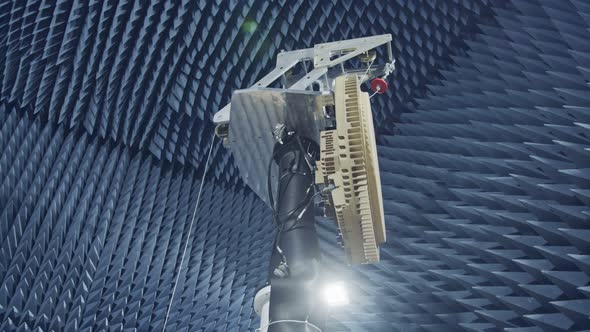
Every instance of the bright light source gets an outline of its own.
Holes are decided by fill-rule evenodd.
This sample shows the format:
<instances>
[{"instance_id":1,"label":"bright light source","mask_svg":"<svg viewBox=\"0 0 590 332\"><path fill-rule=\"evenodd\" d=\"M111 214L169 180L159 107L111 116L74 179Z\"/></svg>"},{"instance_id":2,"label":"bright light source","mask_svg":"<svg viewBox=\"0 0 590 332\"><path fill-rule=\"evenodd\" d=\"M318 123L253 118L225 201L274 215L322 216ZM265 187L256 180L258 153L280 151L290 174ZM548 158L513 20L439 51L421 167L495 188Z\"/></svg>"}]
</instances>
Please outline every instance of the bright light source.
<instances>
[{"instance_id":1,"label":"bright light source","mask_svg":"<svg viewBox=\"0 0 590 332\"><path fill-rule=\"evenodd\" d=\"M331 306L340 306L349 304L349 299L347 290L346 285L342 282L334 282L324 285L322 292L322 298L325 303Z\"/></svg>"}]
</instances>

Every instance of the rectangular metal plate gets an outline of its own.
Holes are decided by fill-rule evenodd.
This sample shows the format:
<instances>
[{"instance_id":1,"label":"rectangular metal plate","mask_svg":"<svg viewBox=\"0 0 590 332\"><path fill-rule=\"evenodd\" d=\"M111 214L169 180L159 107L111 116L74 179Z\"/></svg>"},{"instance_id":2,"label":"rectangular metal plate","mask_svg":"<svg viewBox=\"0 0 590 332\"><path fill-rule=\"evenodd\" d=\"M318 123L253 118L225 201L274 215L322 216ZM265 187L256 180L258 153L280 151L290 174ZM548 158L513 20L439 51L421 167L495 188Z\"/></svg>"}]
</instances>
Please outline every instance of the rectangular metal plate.
<instances>
[{"instance_id":1,"label":"rectangular metal plate","mask_svg":"<svg viewBox=\"0 0 590 332\"><path fill-rule=\"evenodd\" d=\"M325 100L324 96L321 92L311 91L262 88L258 89L248 89L235 91L231 102L232 108L229 129L229 145L244 182L263 200L268 203L267 177L268 167L275 142L272 132L276 125L280 123L285 124L289 130L294 130L300 135L312 140L319 144L320 131L324 130L326 124L322 107ZM272 185L276 185L276 172L273 171Z\"/></svg>"}]
</instances>

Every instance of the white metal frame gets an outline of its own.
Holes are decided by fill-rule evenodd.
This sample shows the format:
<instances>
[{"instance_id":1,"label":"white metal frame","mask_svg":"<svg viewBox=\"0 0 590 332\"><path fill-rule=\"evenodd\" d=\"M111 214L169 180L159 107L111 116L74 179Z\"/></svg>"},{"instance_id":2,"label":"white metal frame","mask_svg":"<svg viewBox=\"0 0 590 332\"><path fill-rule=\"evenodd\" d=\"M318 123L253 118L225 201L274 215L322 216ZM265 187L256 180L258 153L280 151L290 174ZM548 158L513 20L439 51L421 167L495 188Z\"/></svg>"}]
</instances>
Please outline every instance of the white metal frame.
<instances>
[{"instance_id":1,"label":"white metal frame","mask_svg":"<svg viewBox=\"0 0 590 332\"><path fill-rule=\"evenodd\" d=\"M315 82L320 81L323 76L328 83L329 79L327 76L328 69L341 64L344 73L343 63L380 46L387 44L387 54L389 62L380 68L377 66L375 71L370 73L367 78L376 74L383 74L388 75L394 68L394 62L391 45L392 38L391 34L382 35L325 43L315 45L314 48L310 48L292 51L283 51L278 54L276 67L269 73L260 80L254 84L251 88L265 88L280 78L284 76L285 73L298 64L305 61L313 61L314 68L300 79L285 89L300 90L305 90ZM215 114L213 120L216 125L227 124L230 120L231 103L228 104Z\"/></svg>"}]
</instances>

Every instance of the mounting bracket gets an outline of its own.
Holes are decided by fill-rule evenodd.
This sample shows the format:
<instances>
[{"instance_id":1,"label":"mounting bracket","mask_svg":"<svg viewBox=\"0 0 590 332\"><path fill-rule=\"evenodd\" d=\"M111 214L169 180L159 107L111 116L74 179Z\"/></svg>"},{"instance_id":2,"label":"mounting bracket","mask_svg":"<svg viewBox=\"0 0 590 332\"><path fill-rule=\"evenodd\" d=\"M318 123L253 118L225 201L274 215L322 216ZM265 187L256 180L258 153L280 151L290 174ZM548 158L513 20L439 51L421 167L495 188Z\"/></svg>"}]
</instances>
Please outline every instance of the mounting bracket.
<instances>
[{"instance_id":1,"label":"mounting bracket","mask_svg":"<svg viewBox=\"0 0 590 332\"><path fill-rule=\"evenodd\" d=\"M250 89L259 88L265 88L282 77L290 70L298 64L305 61L313 61L313 69L293 84L285 87L286 89L299 90L305 90L315 82L318 81L322 82L322 76L326 76L323 81L329 84L334 78L327 74L329 69L352 59L360 55L387 43L387 54L389 62L385 65L381 66L377 66L372 70L368 74L365 80L382 73L387 74L392 71L395 61L393 57L391 44L392 38L391 34L385 34L376 36L318 44L311 48L292 51L282 51L278 54L276 66L274 69L253 85ZM215 114L213 120L216 125L227 124L230 120L231 103L228 104ZM361 73L365 70L346 70L342 65L342 71L338 75L357 72ZM331 90L330 86L326 86L324 90Z\"/></svg>"}]
</instances>

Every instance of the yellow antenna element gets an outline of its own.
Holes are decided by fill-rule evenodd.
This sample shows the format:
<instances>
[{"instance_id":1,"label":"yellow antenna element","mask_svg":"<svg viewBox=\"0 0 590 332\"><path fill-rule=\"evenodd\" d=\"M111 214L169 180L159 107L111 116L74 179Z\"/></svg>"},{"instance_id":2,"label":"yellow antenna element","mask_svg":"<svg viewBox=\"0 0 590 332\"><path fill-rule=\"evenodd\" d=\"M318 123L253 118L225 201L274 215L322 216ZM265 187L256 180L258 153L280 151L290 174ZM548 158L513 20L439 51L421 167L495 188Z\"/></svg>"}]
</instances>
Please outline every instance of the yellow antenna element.
<instances>
[{"instance_id":1,"label":"yellow antenna element","mask_svg":"<svg viewBox=\"0 0 590 332\"><path fill-rule=\"evenodd\" d=\"M335 91L336 129L320 132L320 158L316 175L316 182L320 184L335 185L335 189L330 192L329 209L333 209L342 237L344 247L350 263L371 263L379 261L379 245L385 241L385 230L381 186L370 102L368 94L360 90L359 76L355 74L338 77L335 81Z\"/></svg>"}]
</instances>

